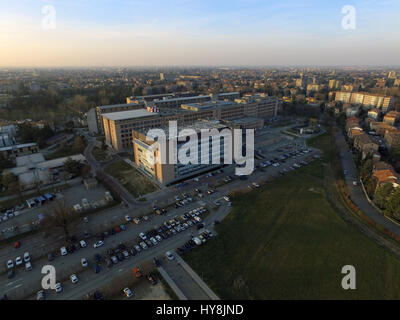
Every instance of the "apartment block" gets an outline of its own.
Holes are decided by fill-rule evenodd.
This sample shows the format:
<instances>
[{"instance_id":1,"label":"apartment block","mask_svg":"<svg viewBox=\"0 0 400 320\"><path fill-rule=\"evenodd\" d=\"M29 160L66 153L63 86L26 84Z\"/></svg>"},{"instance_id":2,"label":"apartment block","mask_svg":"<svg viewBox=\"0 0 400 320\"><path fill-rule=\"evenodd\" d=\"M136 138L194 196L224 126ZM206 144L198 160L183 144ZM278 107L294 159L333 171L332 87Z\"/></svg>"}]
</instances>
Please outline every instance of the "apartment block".
<instances>
[{"instance_id":1,"label":"apartment block","mask_svg":"<svg viewBox=\"0 0 400 320\"><path fill-rule=\"evenodd\" d=\"M400 119L400 113L395 111L389 111L384 117L384 122L389 124L393 126L395 126L398 122Z\"/></svg>"},{"instance_id":2,"label":"apartment block","mask_svg":"<svg viewBox=\"0 0 400 320\"><path fill-rule=\"evenodd\" d=\"M335 95L335 101L338 101L344 103L359 104L365 107L370 108L377 108L381 109L383 113L389 112L395 102L393 97L375 94L366 93L358 92L354 92L338 91Z\"/></svg>"}]
</instances>

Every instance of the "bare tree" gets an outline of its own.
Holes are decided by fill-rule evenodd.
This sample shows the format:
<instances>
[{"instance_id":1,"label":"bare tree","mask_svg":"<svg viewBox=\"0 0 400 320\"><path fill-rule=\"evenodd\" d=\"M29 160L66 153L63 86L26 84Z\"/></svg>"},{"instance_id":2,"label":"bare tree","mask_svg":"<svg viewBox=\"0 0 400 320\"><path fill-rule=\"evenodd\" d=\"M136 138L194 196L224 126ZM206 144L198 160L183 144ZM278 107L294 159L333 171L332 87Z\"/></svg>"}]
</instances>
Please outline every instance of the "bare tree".
<instances>
[{"instance_id":1,"label":"bare tree","mask_svg":"<svg viewBox=\"0 0 400 320\"><path fill-rule=\"evenodd\" d=\"M63 230L66 241L70 238L69 227L72 221L77 215L76 211L71 210L71 208L64 199L59 200L55 200L54 202L45 213L45 226L52 228L59 228Z\"/></svg>"}]
</instances>

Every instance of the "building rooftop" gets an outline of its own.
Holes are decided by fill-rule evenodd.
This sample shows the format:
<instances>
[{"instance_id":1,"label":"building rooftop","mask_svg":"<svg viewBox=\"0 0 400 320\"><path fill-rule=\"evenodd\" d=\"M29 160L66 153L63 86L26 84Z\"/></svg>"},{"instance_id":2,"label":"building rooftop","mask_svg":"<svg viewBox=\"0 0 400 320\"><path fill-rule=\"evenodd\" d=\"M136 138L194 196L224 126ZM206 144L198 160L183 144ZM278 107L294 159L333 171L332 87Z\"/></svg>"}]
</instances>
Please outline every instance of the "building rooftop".
<instances>
[{"instance_id":1,"label":"building rooftop","mask_svg":"<svg viewBox=\"0 0 400 320\"><path fill-rule=\"evenodd\" d=\"M98 106L99 109L104 110L120 107L139 106L137 107L141 106L137 103L131 103L129 104L118 104L110 105Z\"/></svg>"},{"instance_id":2,"label":"building rooftop","mask_svg":"<svg viewBox=\"0 0 400 320\"><path fill-rule=\"evenodd\" d=\"M115 121L131 119L138 118L154 116L159 116L159 114L157 113L151 112L146 109L138 109L136 110L131 110L118 112L110 113L106 113L102 115L104 117L110 120Z\"/></svg>"},{"instance_id":3,"label":"building rooftop","mask_svg":"<svg viewBox=\"0 0 400 320\"><path fill-rule=\"evenodd\" d=\"M28 143L26 144L21 144L5 147L0 148L0 151L6 151L16 149L30 147L37 146L37 144L35 143Z\"/></svg>"},{"instance_id":4,"label":"building rooftop","mask_svg":"<svg viewBox=\"0 0 400 320\"><path fill-rule=\"evenodd\" d=\"M195 103L183 104L181 106L182 109L196 111L215 108L220 108L234 105L236 103L228 101L219 101L212 100L210 101L203 102L199 103Z\"/></svg>"},{"instance_id":5,"label":"building rooftop","mask_svg":"<svg viewBox=\"0 0 400 320\"><path fill-rule=\"evenodd\" d=\"M204 120L199 120L191 125L183 126L185 125L179 126L178 124L177 132L178 130L178 135L176 136L170 136L169 130L169 126L158 128L159 129L163 130L166 135L169 139L175 138L180 136L179 135L180 131L184 129L192 129L196 132L198 133L202 131L203 130L222 129L227 128L227 125L221 123L220 121L216 120L210 120L212 121ZM135 131L139 132L145 135L147 135L149 129L135 129Z\"/></svg>"}]
</instances>

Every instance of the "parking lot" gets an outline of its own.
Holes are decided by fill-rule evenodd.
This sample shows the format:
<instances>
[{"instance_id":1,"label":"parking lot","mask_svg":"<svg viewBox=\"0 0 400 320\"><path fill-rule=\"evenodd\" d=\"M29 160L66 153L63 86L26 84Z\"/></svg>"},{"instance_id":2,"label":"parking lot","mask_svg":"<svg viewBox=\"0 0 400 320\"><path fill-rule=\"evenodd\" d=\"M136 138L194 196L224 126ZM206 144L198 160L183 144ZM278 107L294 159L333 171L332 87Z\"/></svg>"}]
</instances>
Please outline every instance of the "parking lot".
<instances>
[{"instance_id":1,"label":"parking lot","mask_svg":"<svg viewBox=\"0 0 400 320\"><path fill-rule=\"evenodd\" d=\"M8 238L17 234L25 232L31 229L32 224L38 223L40 219L40 215L50 213L51 204L53 200L49 200L40 205L38 205L32 208L29 208L26 203L23 203L14 210L8 210L8 212L3 212L0 221L0 231L3 237L4 238ZM82 183L63 190L51 194L55 194L55 199L64 199L68 205L72 206L79 203L82 207L82 200L86 199L92 207L98 207L106 204L105 199L105 192L107 191L100 183L96 188L87 190Z\"/></svg>"}]
</instances>

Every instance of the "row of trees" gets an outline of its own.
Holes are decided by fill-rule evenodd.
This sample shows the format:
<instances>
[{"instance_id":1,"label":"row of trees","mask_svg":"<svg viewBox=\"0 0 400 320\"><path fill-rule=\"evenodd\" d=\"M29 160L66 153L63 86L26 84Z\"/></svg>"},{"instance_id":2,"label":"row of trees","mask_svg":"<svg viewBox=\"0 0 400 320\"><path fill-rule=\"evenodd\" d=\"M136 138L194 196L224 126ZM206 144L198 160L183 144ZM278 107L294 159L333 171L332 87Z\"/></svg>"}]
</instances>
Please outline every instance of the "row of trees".
<instances>
[{"instance_id":1,"label":"row of trees","mask_svg":"<svg viewBox=\"0 0 400 320\"><path fill-rule=\"evenodd\" d=\"M40 148L44 147L45 145L45 140L46 140L54 135L56 133L49 127L51 126L45 125L42 129L35 127L28 123L23 123L18 126L18 134L20 138L23 143L34 142L36 142Z\"/></svg>"}]
</instances>

